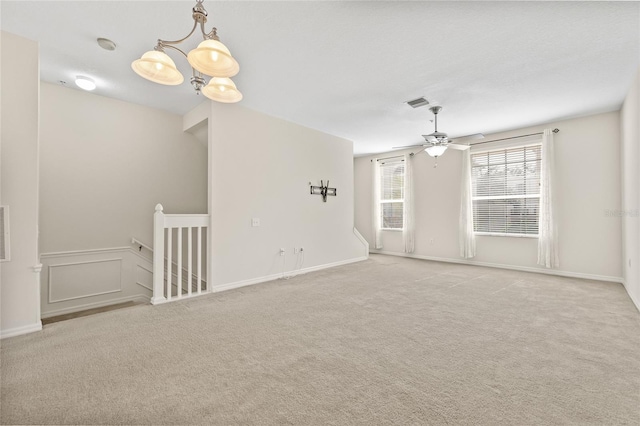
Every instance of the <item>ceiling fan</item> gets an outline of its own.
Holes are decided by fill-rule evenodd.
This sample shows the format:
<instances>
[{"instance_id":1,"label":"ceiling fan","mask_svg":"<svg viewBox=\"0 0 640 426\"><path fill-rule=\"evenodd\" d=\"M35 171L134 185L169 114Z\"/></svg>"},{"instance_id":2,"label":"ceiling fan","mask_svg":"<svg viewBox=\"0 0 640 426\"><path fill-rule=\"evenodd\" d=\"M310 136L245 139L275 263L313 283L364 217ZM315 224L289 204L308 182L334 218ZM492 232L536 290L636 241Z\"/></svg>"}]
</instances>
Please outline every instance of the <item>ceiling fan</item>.
<instances>
[{"instance_id":1,"label":"ceiling fan","mask_svg":"<svg viewBox=\"0 0 640 426\"><path fill-rule=\"evenodd\" d=\"M435 119L435 131L428 135L422 135L426 142L419 144L397 147L393 147L393 149L416 147L421 147L423 148L410 155L415 155L425 150L428 155L436 158L441 155L449 148L457 150L464 150L469 149L470 145L453 143L454 140L449 140L447 134L438 131L437 122L438 113L442 110L442 106L433 106L429 108L434 115ZM480 133L476 133L478 134L468 135L457 139L475 140L473 139L483 139L484 135Z\"/></svg>"}]
</instances>

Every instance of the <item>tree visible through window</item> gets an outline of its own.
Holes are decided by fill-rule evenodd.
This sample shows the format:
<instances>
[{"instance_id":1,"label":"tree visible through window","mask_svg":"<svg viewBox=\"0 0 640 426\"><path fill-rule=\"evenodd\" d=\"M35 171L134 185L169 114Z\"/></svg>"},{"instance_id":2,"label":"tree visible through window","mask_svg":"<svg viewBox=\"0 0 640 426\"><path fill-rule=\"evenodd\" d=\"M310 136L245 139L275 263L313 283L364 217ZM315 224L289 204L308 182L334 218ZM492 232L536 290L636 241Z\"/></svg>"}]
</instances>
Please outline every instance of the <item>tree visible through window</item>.
<instances>
[{"instance_id":1,"label":"tree visible through window","mask_svg":"<svg viewBox=\"0 0 640 426\"><path fill-rule=\"evenodd\" d=\"M541 145L530 146L490 151L471 155L472 192L474 223L474 231L480 233L502 234L509 235L538 235L540 189Z\"/></svg>"},{"instance_id":2,"label":"tree visible through window","mask_svg":"<svg viewBox=\"0 0 640 426\"><path fill-rule=\"evenodd\" d=\"M381 225L382 229L403 229L404 223L403 213L404 207L404 187L405 167L404 162L393 162L391 163L384 163L380 164L380 201Z\"/></svg>"}]
</instances>

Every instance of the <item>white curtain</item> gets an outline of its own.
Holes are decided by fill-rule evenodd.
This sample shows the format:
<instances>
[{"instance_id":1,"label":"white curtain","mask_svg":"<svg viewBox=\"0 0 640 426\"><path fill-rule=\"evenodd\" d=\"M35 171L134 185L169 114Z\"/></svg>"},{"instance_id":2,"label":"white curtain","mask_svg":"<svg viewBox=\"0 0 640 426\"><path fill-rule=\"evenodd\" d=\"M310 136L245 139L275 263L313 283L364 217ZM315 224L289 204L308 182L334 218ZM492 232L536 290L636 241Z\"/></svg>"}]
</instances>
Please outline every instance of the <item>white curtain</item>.
<instances>
[{"instance_id":1,"label":"white curtain","mask_svg":"<svg viewBox=\"0 0 640 426\"><path fill-rule=\"evenodd\" d=\"M405 153L404 158L405 167L404 186L404 192L403 215L404 220L403 233L403 238L404 252L409 253L414 253L414 231L415 233L413 198L414 200L413 187L412 156Z\"/></svg>"},{"instance_id":2,"label":"white curtain","mask_svg":"<svg viewBox=\"0 0 640 426\"><path fill-rule=\"evenodd\" d=\"M372 219L374 243L373 245L375 249L382 249L381 221L380 200L380 170L377 158L373 158L372 163Z\"/></svg>"},{"instance_id":3,"label":"white curtain","mask_svg":"<svg viewBox=\"0 0 640 426\"><path fill-rule=\"evenodd\" d=\"M545 129L543 133L540 184L539 236L538 243L538 264L550 268L555 268L559 266L557 235L557 228L554 215L554 205L553 201L554 197L553 183L555 169L554 164L554 141L553 132L549 129Z\"/></svg>"},{"instance_id":4,"label":"white curtain","mask_svg":"<svg viewBox=\"0 0 640 426\"><path fill-rule=\"evenodd\" d=\"M476 244L474 231L472 193L471 169L470 150L465 150L462 154L461 198L461 202L459 224L459 236L460 256L464 258L473 258L476 254Z\"/></svg>"}]
</instances>

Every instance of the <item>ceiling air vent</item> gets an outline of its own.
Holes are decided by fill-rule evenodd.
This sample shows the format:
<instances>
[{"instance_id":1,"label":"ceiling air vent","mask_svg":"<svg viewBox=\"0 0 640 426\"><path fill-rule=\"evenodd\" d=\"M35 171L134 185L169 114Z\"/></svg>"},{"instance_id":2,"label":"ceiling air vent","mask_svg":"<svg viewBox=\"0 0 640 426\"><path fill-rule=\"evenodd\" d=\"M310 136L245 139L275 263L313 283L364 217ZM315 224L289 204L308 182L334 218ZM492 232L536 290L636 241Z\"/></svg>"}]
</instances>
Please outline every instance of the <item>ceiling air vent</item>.
<instances>
[{"instance_id":1,"label":"ceiling air vent","mask_svg":"<svg viewBox=\"0 0 640 426\"><path fill-rule=\"evenodd\" d=\"M419 98L407 101L406 102L407 104L413 108L418 108L429 104L429 103L423 96Z\"/></svg>"},{"instance_id":2,"label":"ceiling air vent","mask_svg":"<svg viewBox=\"0 0 640 426\"><path fill-rule=\"evenodd\" d=\"M10 259L9 252L9 210L8 206L0 206L0 261L6 261Z\"/></svg>"}]
</instances>

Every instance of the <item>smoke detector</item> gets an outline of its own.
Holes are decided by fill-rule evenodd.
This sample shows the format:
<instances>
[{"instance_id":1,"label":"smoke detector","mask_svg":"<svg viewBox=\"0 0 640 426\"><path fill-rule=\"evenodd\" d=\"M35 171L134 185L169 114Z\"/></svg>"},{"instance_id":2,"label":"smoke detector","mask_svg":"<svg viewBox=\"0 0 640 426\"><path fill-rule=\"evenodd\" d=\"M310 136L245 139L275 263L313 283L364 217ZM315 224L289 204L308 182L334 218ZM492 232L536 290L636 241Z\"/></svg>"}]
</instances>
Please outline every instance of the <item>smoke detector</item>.
<instances>
[{"instance_id":1,"label":"smoke detector","mask_svg":"<svg viewBox=\"0 0 640 426\"><path fill-rule=\"evenodd\" d=\"M97 38L97 42L99 46L106 50L110 51L114 51L116 48L116 44L112 41L108 39L104 38Z\"/></svg>"}]
</instances>

